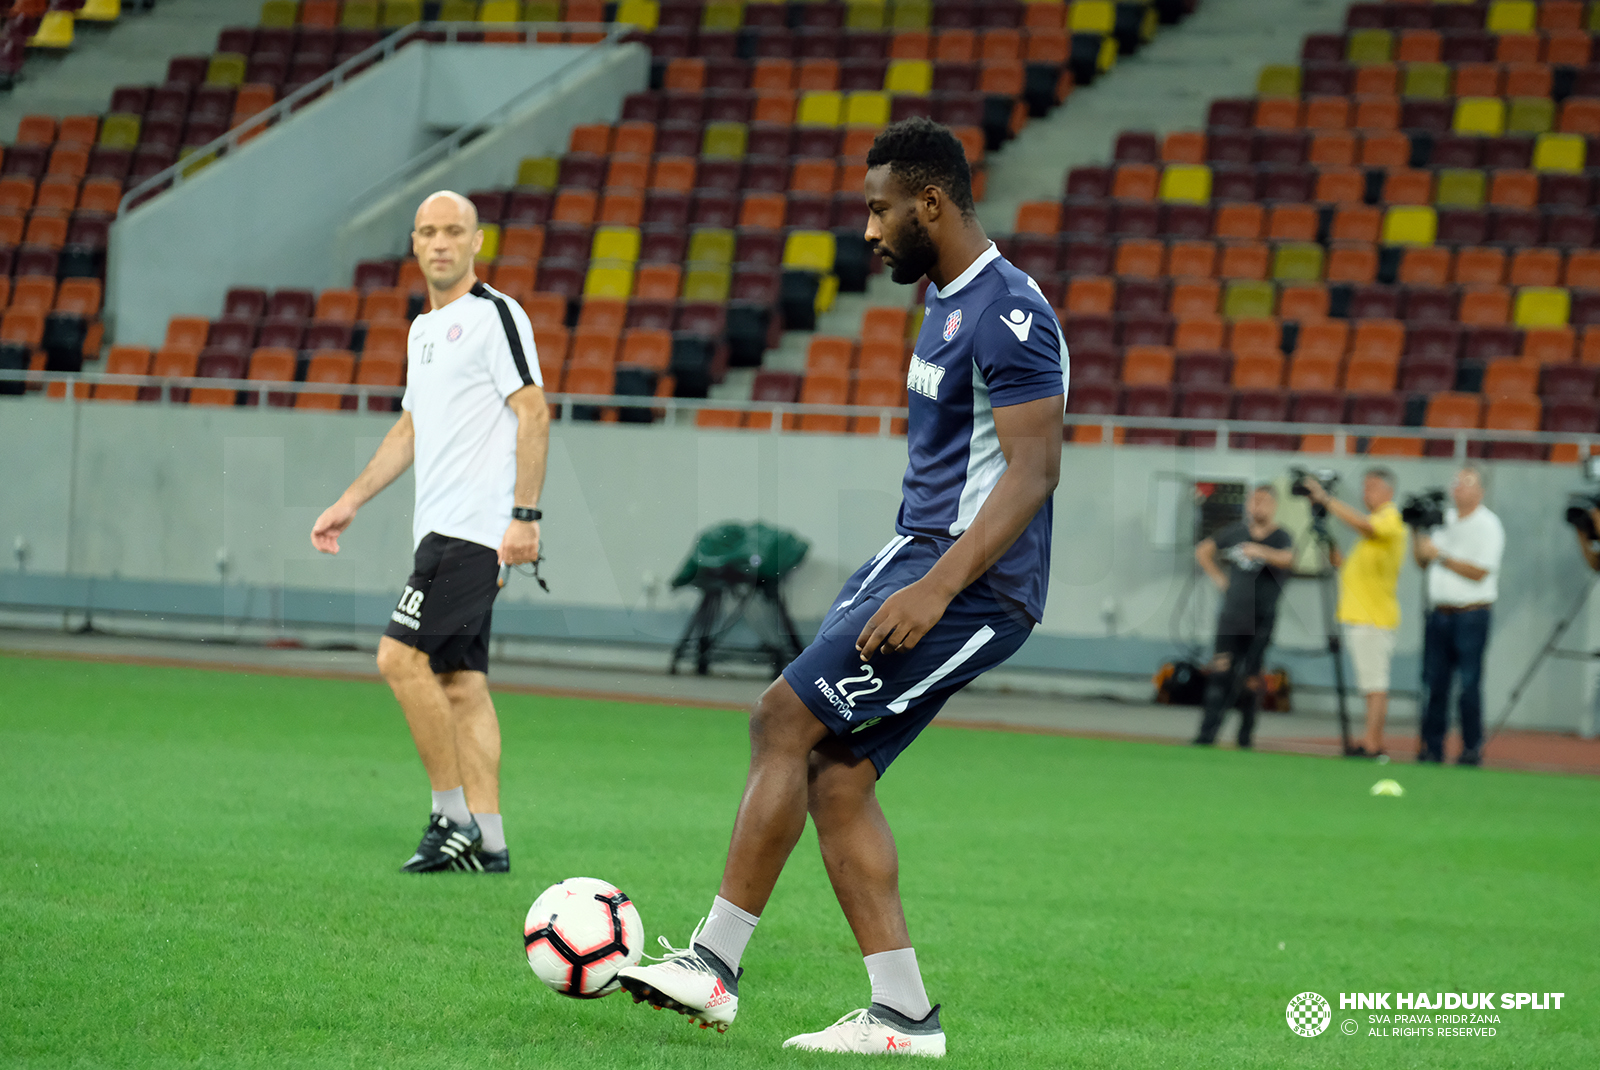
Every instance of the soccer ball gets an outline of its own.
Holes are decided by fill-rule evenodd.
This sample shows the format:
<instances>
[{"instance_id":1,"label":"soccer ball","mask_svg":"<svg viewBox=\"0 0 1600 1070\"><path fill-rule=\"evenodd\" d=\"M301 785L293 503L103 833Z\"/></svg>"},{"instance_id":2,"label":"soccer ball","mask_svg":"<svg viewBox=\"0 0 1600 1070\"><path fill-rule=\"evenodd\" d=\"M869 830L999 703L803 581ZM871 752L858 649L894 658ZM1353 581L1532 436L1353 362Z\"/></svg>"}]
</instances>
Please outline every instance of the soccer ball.
<instances>
[{"instance_id":1,"label":"soccer ball","mask_svg":"<svg viewBox=\"0 0 1600 1070\"><path fill-rule=\"evenodd\" d=\"M640 961L643 948L643 927L638 911L628 896L610 883L593 878L579 877L565 880L546 889L532 904L525 920L525 943L528 962L535 975L556 993L582 999L600 998L618 990L617 972Z\"/></svg>"}]
</instances>

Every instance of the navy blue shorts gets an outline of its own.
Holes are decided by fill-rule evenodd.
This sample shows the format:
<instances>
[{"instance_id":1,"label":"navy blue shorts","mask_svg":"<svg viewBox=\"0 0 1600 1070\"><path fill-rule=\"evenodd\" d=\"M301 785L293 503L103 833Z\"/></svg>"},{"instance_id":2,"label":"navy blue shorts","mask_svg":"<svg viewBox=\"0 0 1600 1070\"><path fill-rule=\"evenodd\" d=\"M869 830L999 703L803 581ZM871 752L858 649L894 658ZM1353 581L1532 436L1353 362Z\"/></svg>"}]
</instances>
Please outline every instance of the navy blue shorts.
<instances>
[{"instance_id":1,"label":"navy blue shorts","mask_svg":"<svg viewBox=\"0 0 1600 1070\"><path fill-rule=\"evenodd\" d=\"M957 596L932 630L911 651L893 652L881 649L865 664L855 648L862 629L887 597L924 576L942 554L933 539L899 536L849 578L812 643L783 671L783 677L812 713L859 757L871 759L880 776L942 708L948 698L980 674L1006 661L1028 637L1034 624L1019 605L992 593L981 580Z\"/></svg>"}]
</instances>

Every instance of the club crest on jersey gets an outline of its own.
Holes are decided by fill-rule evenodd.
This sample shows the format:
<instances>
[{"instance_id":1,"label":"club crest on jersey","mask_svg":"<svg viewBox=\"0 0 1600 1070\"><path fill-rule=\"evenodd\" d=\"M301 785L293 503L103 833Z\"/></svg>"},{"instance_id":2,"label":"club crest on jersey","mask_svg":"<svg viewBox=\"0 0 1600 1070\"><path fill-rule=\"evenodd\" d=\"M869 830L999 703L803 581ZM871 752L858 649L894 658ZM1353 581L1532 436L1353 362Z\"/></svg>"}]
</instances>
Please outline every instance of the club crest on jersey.
<instances>
[{"instance_id":1,"label":"club crest on jersey","mask_svg":"<svg viewBox=\"0 0 1600 1070\"><path fill-rule=\"evenodd\" d=\"M457 342L462 336L463 330L461 324L453 324L446 333L447 342Z\"/></svg>"},{"instance_id":2,"label":"club crest on jersey","mask_svg":"<svg viewBox=\"0 0 1600 1070\"><path fill-rule=\"evenodd\" d=\"M961 310L959 308L950 313L945 322L943 330L943 339L948 342L953 338L960 329L962 318Z\"/></svg>"}]
</instances>

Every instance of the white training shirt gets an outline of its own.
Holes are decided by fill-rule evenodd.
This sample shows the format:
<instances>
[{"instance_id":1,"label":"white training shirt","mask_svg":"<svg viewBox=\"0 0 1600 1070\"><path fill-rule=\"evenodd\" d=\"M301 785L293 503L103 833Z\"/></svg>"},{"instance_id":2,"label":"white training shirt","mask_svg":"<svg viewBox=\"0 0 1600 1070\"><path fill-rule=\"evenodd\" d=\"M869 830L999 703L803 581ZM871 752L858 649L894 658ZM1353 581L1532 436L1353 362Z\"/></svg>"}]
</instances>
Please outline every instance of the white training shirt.
<instances>
[{"instance_id":1,"label":"white training shirt","mask_svg":"<svg viewBox=\"0 0 1600 1070\"><path fill-rule=\"evenodd\" d=\"M1431 605L1460 606L1494 602L1497 598L1497 588L1505 541L1503 526L1498 517L1481 503L1464 519L1459 517L1456 508L1447 508L1444 525L1431 534L1432 539L1443 555L1487 570L1487 575L1480 581L1470 580L1447 568L1437 559L1428 569L1428 598Z\"/></svg>"},{"instance_id":2,"label":"white training shirt","mask_svg":"<svg viewBox=\"0 0 1600 1070\"><path fill-rule=\"evenodd\" d=\"M408 341L408 373L402 408L412 415L415 432L415 477L414 546L431 531L498 549L511 519L516 472L517 416L505 400L528 384L543 387L530 321L518 303L480 282L468 293L444 307L418 316L412 323Z\"/></svg>"}]
</instances>

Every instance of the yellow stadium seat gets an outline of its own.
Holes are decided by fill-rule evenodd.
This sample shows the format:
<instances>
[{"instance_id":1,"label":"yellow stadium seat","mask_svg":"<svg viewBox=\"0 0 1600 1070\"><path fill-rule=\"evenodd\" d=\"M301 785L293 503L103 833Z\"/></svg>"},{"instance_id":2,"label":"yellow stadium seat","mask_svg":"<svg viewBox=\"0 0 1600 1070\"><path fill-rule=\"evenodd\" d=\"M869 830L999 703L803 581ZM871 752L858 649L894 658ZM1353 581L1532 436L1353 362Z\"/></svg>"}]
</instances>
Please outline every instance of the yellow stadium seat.
<instances>
[{"instance_id":1,"label":"yellow stadium seat","mask_svg":"<svg viewBox=\"0 0 1600 1070\"><path fill-rule=\"evenodd\" d=\"M1550 97L1517 97L1512 99L1506 121L1506 133L1511 134L1541 134L1549 131L1554 127L1555 113L1555 103Z\"/></svg>"},{"instance_id":2,"label":"yellow stadium seat","mask_svg":"<svg viewBox=\"0 0 1600 1070\"><path fill-rule=\"evenodd\" d=\"M373 29L379 25L379 0L344 0L341 10L339 26L344 29Z\"/></svg>"},{"instance_id":3,"label":"yellow stadium seat","mask_svg":"<svg viewBox=\"0 0 1600 1070\"><path fill-rule=\"evenodd\" d=\"M1109 0L1077 0L1071 4L1067 29L1072 32L1111 34L1115 30L1116 12L1116 5Z\"/></svg>"},{"instance_id":4,"label":"yellow stadium seat","mask_svg":"<svg viewBox=\"0 0 1600 1070\"><path fill-rule=\"evenodd\" d=\"M819 281L818 292L814 301L814 309L818 315L829 311L832 307L839 291L839 281L837 276L830 273L822 275Z\"/></svg>"},{"instance_id":5,"label":"yellow stadium seat","mask_svg":"<svg viewBox=\"0 0 1600 1070\"><path fill-rule=\"evenodd\" d=\"M478 21L489 23L508 23L521 21L521 3L517 0L484 0L479 10ZM346 0L345 9L350 8L349 0Z\"/></svg>"},{"instance_id":6,"label":"yellow stadium seat","mask_svg":"<svg viewBox=\"0 0 1600 1070\"><path fill-rule=\"evenodd\" d=\"M1350 31L1347 38L1347 59L1351 64L1360 65L1382 64L1391 62L1393 49L1393 37L1390 31L1381 29L1359 29Z\"/></svg>"},{"instance_id":7,"label":"yellow stadium seat","mask_svg":"<svg viewBox=\"0 0 1600 1070\"><path fill-rule=\"evenodd\" d=\"M1451 168L1438 171L1435 195L1435 203L1442 206L1461 207L1475 207L1484 204L1486 190L1485 172L1475 169L1457 169Z\"/></svg>"},{"instance_id":8,"label":"yellow stadium seat","mask_svg":"<svg viewBox=\"0 0 1600 1070\"><path fill-rule=\"evenodd\" d=\"M1211 196L1211 169L1206 165L1173 164L1167 166L1161 176L1159 195L1162 201L1202 204L1210 202Z\"/></svg>"},{"instance_id":9,"label":"yellow stadium seat","mask_svg":"<svg viewBox=\"0 0 1600 1070\"><path fill-rule=\"evenodd\" d=\"M31 47L54 49L67 49L72 46L74 34L74 17L72 13L57 11L46 11L35 34L27 43Z\"/></svg>"},{"instance_id":10,"label":"yellow stadium seat","mask_svg":"<svg viewBox=\"0 0 1600 1070\"><path fill-rule=\"evenodd\" d=\"M1301 70L1299 66L1274 64L1263 67L1258 77L1257 92L1258 96L1280 96L1299 97L1301 93Z\"/></svg>"},{"instance_id":11,"label":"yellow stadium seat","mask_svg":"<svg viewBox=\"0 0 1600 1070\"><path fill-rule=\"evenodd\" d=\"M884 90L889 93L916 95L924 95L931 92L932 82L932 63L926 60L900 60L890 60L885 77Z\"/></svg>"},{"instance_id":12,"label":"yellow stadium seat","mask_svg":"<svg viewBox=\"0 0 1600 1070\"><path fill-rule=\"evenodd\" d=\"M655 0L620 0L615 18L615 22L632 24L647 32L656 30L659 20L659 3Z\"/></svg>"},{"instance_id":13,"label":"yellow stadium seat","mask_svg":"<svg viewBox=\"0 0 1600 1070\"><path fill-rule=\"evenodd\" d=\"M1381 240L1385 244L1433 245L1435 241L1437 229L1437 218L1435 210L1430 206L1397 205L1388 208L1383 219Z\"/></svg>"},{"instance_id":14,"label":"yellow stadium seat","mask_svg":"<svg viewBox=\"0 0 1600 1070\"><path fill-rule=\"evenodd\" d=\"M592 242L591 257L597 259L637 262L640 254L641 238L639 230L635 227L603 226L597 228Z\"/></svg>"},{"instance_id":15,"label":"yellow stadium seat","mask_svg":"<svg viewBox=\"0 0 1600 1070\"><path fill-rule=\"evenodd\" d=\"M422 20L423 8L421 0L383 0L380 17L381 25L385 28L399 28Z\"/></svg>"},{"instance_id":16,"label":"yellow stadium seat","mask_svg":"<svg viewBox=\"0 0 1600 1070\"><path fill-rule=\"evenodd\" d=\"M738 30L743 24L743 4L735 0L710 0L702 10L701 29L716 31Z\"/></svg>"},{"instance_id":17,"label":"yellow stadium seat","mask_svg":"<svg viewBox=\"0 0 1600 1070\"><path fill-rule=\"evenodd\" d=\"M634 277L634 268L631 262L598 260L591 263L586 273L583 291L585 297L613 298L625 300L631 297Z\"/></svg>"},{"instance_id":18,"label":"yellow stadium seat","mask_svg":"<svg viewBox=\"0 0 1600 1070\"><path fill-rule=\"evenodd\" d=\"M846 94L844 122L848 125L883 126L889 124L891 101L887 93L879 91L857 91Z\"/></svg>"},{"instance_id":19,"label":"yellow stadium seat","mask_svg":"<svg viewBox=\"0 0 1600 1070\"><path fill-rule=\"evenodd\" d=\"M1446 99L1452 96L1452 72L1448 65L1441 63L1413 63L1406 65L1402 92L1404 96L1428 99Z\"/></svg>"},{"instance_id":20,"label":"yellow stadium seat","mask_svg":"<svg viewBox=\"0 0 1600 1070\"><path fill-rule=\"evenodd\" d=\"M563 21L563 7L560 0L528 0L523 4L522 13L522 21L529 22L556 22Z\"/></svg>"},{"instance_id":21,"label":"yellow stadium seat","mask_svg":"<svg viewBox=\"0 0 1600 1070\"><path fill-rule=\"evenodd\" d=\"M845 23L845 29L876 32L885 29L887 23L888 5L881 0L847 0Z\"/></svg>"},{"instance_id":22,"label":"yellow stadium seat","mask_svg":"<svg viewBox=\"0 0 1600 1070\"><path fill-rule=\"evenodd\" d=\"M560 163L559 159L551 157L526 157L520 162L517 173L517 185L537 188L552 189L558 185Z\"/></svg>"},{"instance_id":23,"label":"yellow stadium seat","mask_svg":"<svg viewBox=\"0 0 1600 1070\"><path fill-rule=\"evenodd\" d=\"M1228 283L1223 303L1223 314L1230 319L1253 319L1268 318L1273 315L1276 293L1275 286L1271 282L1243 280L1235 280Z\"/></svg>"},{"instance_id":24,"label":"yellow stadium seat","mask_svg":"<svg viewBox=\"0 0 1600 1070\"><path fill-rule=\"evenodd\" d=\"M207 68L206 83L214 85L237 86L244 82L247 65L247 57L238 53L220 52L212 55Z\"/></svg>"},{"instance_id":25,"label":"yellow stadium seat","mask_svg":"<svg viewBox=\"0 0 1600 1070\"><path fill-rule=\"evenodd\" d=\"M478 0L442 0L437 19L441 21L469 22L477 20Z\"/></svg>"},{"instance_id":26,"label":"yellow stadium seat","mask_svg":"<svg viewBox=\"0 0 1600 1070\"><path fill-rule=\"evenodd\" d=\"M1510 33L1533 33L1537 27L1537 4L1532 0L1493 0L1489 6L1485 26L1490 32L1499 34Z\"/></svg>"},{"instance_id":27,"label":"yellow stadium seat","mask_svg":"<svg viewBox=\"0 0 1600 1070\"><path fill-rule=\"evenodd\" d=\"M782 263L785 268L814 271L825 273L833 271L836 252L835 236L830 231L807 231L797 230L789 233L785 241Z\"/></svg>"},{"instance_id":28,"label":"yellow stadium seat","mask_svg":"<svg viewBox=\"0 0 1600 1070\"><path fill-rule=\"evenodd\" d=\"M1279 281L1288 282L1316 281L1322 279L1324 267L1324 250L1321 245L1307 242L1285 242L1276 246L1272 266L1272 278Z\"/></svg>"},{"instance_id":29,"label":"yellow stadium seat","mask_svg":"<svg viewBox=\"0 0 1600 1070\"><path fill-rule=\"evenodd\" d=\"M892 0L889 23L890 27L895 30L927 30L931 24L931 0Z\"/></svg>"},{"instance_id":30,"label":"yellow stadium seat","mask_svg":"<svg viewBox=\"0 0 1600 1070\"><path fill-rule=\"evenodd\" d=\"M141 119L138 115L123 113L113 113L106 116L102 122L98 144L102 147L132 149L138 145L141 129Z\"/></svg>"},{"instance_id":31,"label":"yellow stadium seat","mask_svg":"<svg viewBox=\"0 0 1600 1070\"><path fill-rule=\"evenodd\" d=\"M298 20L298 0L264 0L259 17L259 25L263 27L280 28L294 27Z\"/></svg>"},{"instance_id":32,"label":"yellow stadium seat","mask_svg":"<svg viewBox=\"0 0 1600 1070\"><path fill-rule=\"evenodd\" d=\"M685 273L681 298L686 301L716 302L721 303L727 300L731 283L731 270L726 266L692 267Z\"/></svg>"},{"instance_id":33,"label":"yellow stadium seat","mask_svg":"<svg viewBox=\"0 0 1600 1070\"><path fill-rule=\"evenodd\" d=\"M498 224L484 223L480 225L484 235L482 246L476 257L476 261L483 262L491 261L497 259L501 234Z\"/></svg>"},{"instance_id":34,"label":"yellow stadium seat","mask_svg":"<svg viewBox=\"0 0 1600 1070\"><path fill-rule=\"evenodd\" d=\"M1557 133L1542 133L1537 137L1533 159L1534 170L1579 173L1584 170L1587 151L1586 139L1580 135Z\"/></svg>"},{"instance_id":35,"label":"yellow stadium seat","mask_svg":"<svg viewBox=\"0 0 1600 1070\"><path fill-rule=\"evenodd\" d=\"M108 22L114 22L119 18L121 11L121 0L87 0L84 5L76 14L77 21Z\"/></svg>"},{"instance_id":36,"label":"yellow stadium seat","mask_svg":"<svg viewBox=\"0 0 1600 1070\"><path fill-rule=\"evenodd\" d=\"M1458 99L1453 122L1453 129L1456 133L1469 135L1500 136L1505 132L1506 110L1503 100L1495 97L1466 97Z\"/></svg>"},{"instance_id":37,"label":"yellow stadium seat","mask_svg":"<svg viewBox=\"0 0 1600 1070\"><path fill-rule=\"evenodd\" d=\"M1514 324L1520 328L1560 327L1568 324L1570 315L1570 295L1567 289L1548 287L1522 287L1516 294L1513 313Z\"/></svg>"},{"instance_id":38,"label":"yellow stadium seat","mask_svg":"<svg viewBox=\"0 0 1600 1070\"><path fill-rule=\"evenodd\" d=\"M811 91L802 93L796 115L796 125L807 126L839 126L843 111L843 96L839 91L829 91Z\"/></svg>"},{"instance_id":39,"label":"yellow stadium seat","mask_svg":"<svg viewBox=\"0 0 1600 1070\"><path fill-rule=\"evenodd\" d=\"M735 233L732 229L718 228L699 228L691 232L686 259L690 265L732 265L735 243Z\"/></svg>"},{"instance_id":40,"label":"yellow stadium seat","mask_svg":"<svg viewBox=\"0 0 1600 1070\"><path fill-rule=\"evenodd\" d=\"M745 123L730 121L715 121L706 124L703 137L701 152L704 156L732 158L741 158L745 155L748 138L748 131Z\"/></svg>"}]
</instances>

